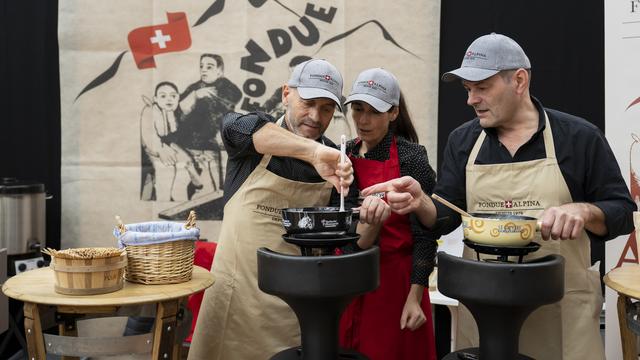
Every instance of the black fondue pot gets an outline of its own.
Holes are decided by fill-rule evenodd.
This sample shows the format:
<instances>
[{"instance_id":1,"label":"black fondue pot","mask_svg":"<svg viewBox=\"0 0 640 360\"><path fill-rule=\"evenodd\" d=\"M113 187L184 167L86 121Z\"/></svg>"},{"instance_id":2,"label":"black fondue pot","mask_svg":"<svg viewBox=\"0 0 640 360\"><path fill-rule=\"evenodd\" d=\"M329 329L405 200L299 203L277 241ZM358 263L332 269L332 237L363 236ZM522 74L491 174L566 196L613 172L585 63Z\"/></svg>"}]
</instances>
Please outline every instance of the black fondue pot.
<instances>
[{"instance_id":1,"label":"black fondue pot","mask_svg":"<svg viewBox=\"0 0 640 360\"><path fill-rule=\"evenodd\" d=\"M337 207L306 207L304 208L286 208L282 209L282 222L285 229L288 234L301 234L305 233L324 234L344 234L349 231L354 220L358 220L360 213L351 209L342 211Z\"/></svg>"}]
</instances>

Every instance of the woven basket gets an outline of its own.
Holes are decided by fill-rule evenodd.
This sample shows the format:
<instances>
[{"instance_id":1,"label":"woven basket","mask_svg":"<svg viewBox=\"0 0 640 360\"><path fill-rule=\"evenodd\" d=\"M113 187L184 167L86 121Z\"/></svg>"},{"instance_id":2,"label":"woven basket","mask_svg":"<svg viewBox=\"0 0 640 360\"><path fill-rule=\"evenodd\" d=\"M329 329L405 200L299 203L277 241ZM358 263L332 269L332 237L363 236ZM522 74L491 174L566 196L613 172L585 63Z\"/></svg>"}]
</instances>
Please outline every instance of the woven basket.
<instances>
[{"instance_id":1,"label":"woven basket","mask_svg":"<svg viewBox=\"0 0 640 360\"><path fill-rule=\"evenodd\" d=\"M166 243L148 245L126 246L125 248L128 260L125 273L125 277L127 281L144 284L168 284L185 282L191 280L193 267L194 251L194 240L180 240Z\"/></svg>"},{"instance_id":2,"label":"woven basket","mask_svg":"<svg viewBox=\"0 0 640 360\"><path fill-rule=\"evenodd\" d=\"M169 284L185 282L191 280L193 267L194 253L194 241L199 235L199 231L195 225L196 216L194 211L191 211L185 225L177 225L177 231L174 223L164 223L158 228L150 223L136 224L130 226L134 231L130 232L117 215L116 218L119 223L113 234L119 239L119 244L125 247L128 260L124 276L127 281L144 284ZM140 243L124 241L123 239L128 234L133 234L133 239L156 239L153 243ZM183 233L185 229L197 229L194 231ZM159 240L171 240L164 242L156 242Z\"/></svg>"}]
</instances>

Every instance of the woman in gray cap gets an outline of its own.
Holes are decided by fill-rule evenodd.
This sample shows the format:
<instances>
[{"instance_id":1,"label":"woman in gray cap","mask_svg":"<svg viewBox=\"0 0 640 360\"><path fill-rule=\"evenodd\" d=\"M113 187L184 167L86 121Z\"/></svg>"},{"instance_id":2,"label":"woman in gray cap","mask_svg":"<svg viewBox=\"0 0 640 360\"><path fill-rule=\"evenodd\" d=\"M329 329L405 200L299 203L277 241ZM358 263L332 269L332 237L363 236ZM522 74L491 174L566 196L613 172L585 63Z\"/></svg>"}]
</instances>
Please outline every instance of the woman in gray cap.
<instances>
[{"instance_id":1,"label":"woman in gray cap","mask_svg":"<svg viewBox=\"0 0 640 360\"><path fill-rule=\"evenodd\" d=\"M426 237L414 214L401 215L394 212L382 225L358 224L358 233L362 235L356 246L367 249L377 241L381 251L380 270L380 286L376 291L360 296L349 305L341 318L340 335L341 346L355 349L373 360L435 359L436 355L428 290L428 277L433 268L437 245L434 239ZM384 69L374 68L360 72L344 105L351 103L351 111L358 137L347 144L347 153L353 165L356 180L352 185L360 190L377 183L407 175L417 179L425 193L431 193L435 183L435 173L429 164L426 149L420 145L395 76ZM380 206L370 196L363 200L361 210L371 211L370 206Z\"/></svg>"}]
</instances>

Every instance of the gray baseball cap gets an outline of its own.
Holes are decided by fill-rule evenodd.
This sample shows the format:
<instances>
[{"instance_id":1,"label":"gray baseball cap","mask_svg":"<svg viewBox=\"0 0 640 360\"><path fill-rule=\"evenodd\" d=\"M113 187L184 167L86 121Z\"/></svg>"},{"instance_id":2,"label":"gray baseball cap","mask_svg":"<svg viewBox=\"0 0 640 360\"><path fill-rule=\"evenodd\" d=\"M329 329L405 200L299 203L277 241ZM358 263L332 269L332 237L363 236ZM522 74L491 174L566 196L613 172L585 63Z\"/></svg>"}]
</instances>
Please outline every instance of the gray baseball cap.
<instances>
[{"instance_id":1,"label":"gray baseball cap","mask_svg":"<svg viewBox=\"0 0 640 360\"><path fill-rule=\"evenodd\" d=\"M289 87L296 88L301 98L305 99L328 98L334 101L341 111L342 105L340 100L342 96L343 79L337 68L325 60L319 59L312 59L296 65L288 82Z\"/></svg>"},{"instance_id":2,"label":"gray baseball cap","mask_svg":"<svg viewBox=\"0 0 640 360\"><path fill-rule=\"evenodd\" d=\"M521 68L530 69L531 65L529 60L523 50L513 39L501 34L492 33L477 38L469 47L465 53L461 67L446 73L442 77L443 81L452 81L457 79L461 79L469 81L479 81L484 80L494 75L503 70L512 70Z\"/></svg>"},{"instance_id":3,"label":"gray baseball cap","mask_svg":"<svg viewBox=\"0 0 640 360\"><path fill-rule=\"evenodd\" d=\"M354 101L363 101L370 105L380 112L386 112L393 106L398 106L400 98L400 89L398 81L394 75L387 71L381 68L373 68L362 71L357 77L353 84L351 92L344 105Z\"/></svg>"}]
</instances>

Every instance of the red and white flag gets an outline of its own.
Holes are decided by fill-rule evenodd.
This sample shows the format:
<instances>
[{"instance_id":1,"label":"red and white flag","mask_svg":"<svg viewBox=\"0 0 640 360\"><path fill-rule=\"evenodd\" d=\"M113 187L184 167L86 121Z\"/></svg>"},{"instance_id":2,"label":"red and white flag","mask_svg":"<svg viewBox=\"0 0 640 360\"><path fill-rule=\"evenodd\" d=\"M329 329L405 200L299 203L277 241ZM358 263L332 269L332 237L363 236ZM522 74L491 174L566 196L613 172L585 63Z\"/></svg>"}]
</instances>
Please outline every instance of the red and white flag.
<instances>
[{"instance_id":1,"label":"red and white flag","mask_svg":"<svg viewBox=\"0 0 640 360\"><path fill-rule=\"evenodd\" d=\"M139 69L154 68L155 66L154 55L170 52L175 52L187 49L191 46L191 38L187 18L184 12L167 13L168 23L159 25L148 26L134 29L128 35L128 41L136 63Z\"/></svg>"}]
</instances>

